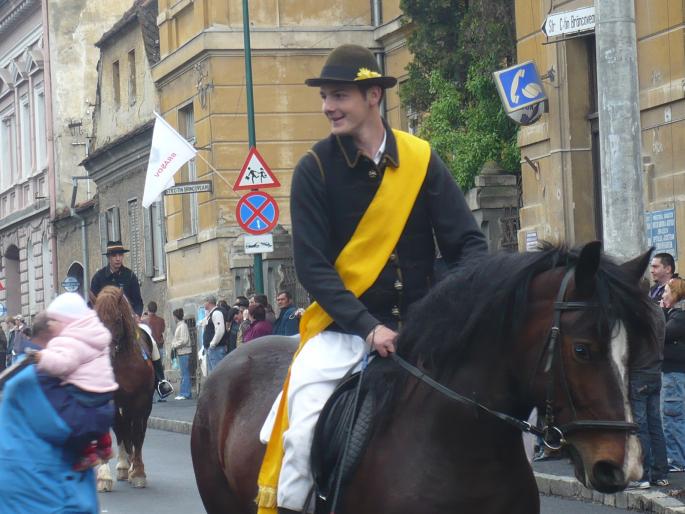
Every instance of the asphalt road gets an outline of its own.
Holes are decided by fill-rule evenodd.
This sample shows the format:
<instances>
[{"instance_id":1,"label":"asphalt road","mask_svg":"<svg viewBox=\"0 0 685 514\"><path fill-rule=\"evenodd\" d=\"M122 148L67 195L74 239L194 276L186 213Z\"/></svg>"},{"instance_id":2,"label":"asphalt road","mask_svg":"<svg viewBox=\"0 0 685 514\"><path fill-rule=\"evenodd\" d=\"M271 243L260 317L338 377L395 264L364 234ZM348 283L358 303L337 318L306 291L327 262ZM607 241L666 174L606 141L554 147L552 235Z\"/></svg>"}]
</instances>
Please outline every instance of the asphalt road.
<instances>
[{"instance_id":1,"label":"asphalt road","mask_svg":"<svg viewBox=\"0 0 685 514\"><path fill-rule=\"evenodd\" d=\"M190 456L189 436L156 430L148 430L144 450L144 456L148 481L148 487L144 489L133 489L125 482L116 482L114 492L100 494L101 514L205 514L195 483ZM630 511L595 504L552 497L541 497L541 514L613 514L626 513ZM114 474L114 462L110 465Z\"/></svg>"},{"instance_id":2,"label":"asphalt road","mask_svg":"<svg viewBox=\"0 0 685 514\"><path fill-rule=\"evenodd\" d=\"M204 508L198 493L193 472L190 454L190 436L155 430L148 430L143 452L148 484L145 489L132 489L127 482L116 482L112 493L99 493L101 514L205 514ZM114 476L115 463L113 459L110 464Z\"/></svg>"}]
</instances>

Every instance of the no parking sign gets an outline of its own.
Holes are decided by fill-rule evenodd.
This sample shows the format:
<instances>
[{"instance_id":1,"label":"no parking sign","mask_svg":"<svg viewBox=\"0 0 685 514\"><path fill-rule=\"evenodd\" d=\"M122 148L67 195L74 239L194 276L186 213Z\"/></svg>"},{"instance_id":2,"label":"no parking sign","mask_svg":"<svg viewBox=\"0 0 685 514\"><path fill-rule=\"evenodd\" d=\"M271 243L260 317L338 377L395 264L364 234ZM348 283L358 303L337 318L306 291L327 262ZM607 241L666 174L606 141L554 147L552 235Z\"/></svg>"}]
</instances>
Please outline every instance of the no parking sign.
<instances>
[{"instance_id":1,"label":"no parking sign","mask_svg":"<svg viewBox=\"0 0 685 514\"><path fill-rule=\"evenodd\" d=\"M279 214L279 209L276 200L270 195L261 191L254 191L243 196L238 202L236 208L236 218L240 227L248 233L254 235L260 235L271 231L277 225Z\"/></svg>"}]
</instances>

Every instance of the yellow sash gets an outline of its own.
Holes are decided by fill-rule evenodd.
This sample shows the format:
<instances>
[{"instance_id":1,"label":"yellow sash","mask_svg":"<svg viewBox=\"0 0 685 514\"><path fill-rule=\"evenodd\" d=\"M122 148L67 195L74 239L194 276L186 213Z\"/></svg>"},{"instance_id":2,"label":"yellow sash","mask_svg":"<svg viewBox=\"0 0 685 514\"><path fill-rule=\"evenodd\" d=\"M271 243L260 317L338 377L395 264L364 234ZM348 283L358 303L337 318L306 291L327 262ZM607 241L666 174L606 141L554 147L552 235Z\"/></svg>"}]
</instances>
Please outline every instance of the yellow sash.
<instances>
[{"instance_id":1,"label":"yellow sash","mask_svg":"<svg viewBox=\"0 0 685 514\"><path fill-rule=\"evenodd\" d=\"M388 166L377 192L350 239L337 258L334 266L346 287L358 298L375 282L397 244L427 173L431 152L427 142L404 132L393 130L397 144L400 166L396 168ZM257 498L258 514L276 514L276 492L283 455L283 435L288 427L287 391L290 375L289 370L283 387L283 391L275 422L258 477L259 490ZM301 342L294 356L303 348L307 341L327 328L334 320L315 302L307 308L300 321L300 332Z\"/></svg>"}]
</instances>

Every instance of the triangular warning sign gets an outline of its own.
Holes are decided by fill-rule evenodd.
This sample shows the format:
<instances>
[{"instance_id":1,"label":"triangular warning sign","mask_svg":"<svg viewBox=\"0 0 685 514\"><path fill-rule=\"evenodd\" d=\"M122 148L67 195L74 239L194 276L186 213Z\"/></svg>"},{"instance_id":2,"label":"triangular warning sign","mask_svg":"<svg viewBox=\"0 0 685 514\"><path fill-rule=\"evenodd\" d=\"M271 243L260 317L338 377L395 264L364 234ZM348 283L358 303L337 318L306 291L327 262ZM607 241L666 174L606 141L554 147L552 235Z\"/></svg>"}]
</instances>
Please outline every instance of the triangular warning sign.
<instances>
[{"instance_id":1,"label":"triangular warning sign","mask_svg":"<svg viewBox=\"0 0 685 514\"><path fill-rule=\"evenodd\" d=\"M259 153L256 147L252 147L250 150L237 180L233 187L233 191L256 189L274 187L280 187L280 183Z\"/></svg>"}]
</instances>

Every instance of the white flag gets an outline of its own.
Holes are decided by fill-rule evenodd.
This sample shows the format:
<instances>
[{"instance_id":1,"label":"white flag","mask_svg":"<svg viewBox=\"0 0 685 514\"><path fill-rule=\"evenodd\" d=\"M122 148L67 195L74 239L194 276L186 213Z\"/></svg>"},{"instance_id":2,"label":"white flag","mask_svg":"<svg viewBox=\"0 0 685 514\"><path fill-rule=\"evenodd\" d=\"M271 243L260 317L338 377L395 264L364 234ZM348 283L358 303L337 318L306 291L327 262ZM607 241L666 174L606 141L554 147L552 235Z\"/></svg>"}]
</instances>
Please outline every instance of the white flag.
<instances>
[{"instance_id":1,"label":"white flag","mask_svg":"<svg viewBox=\"0 0 685 514\"><path fill-rule=\"evenodd\" d=\"M173 177L177 170L196 155L196 149L158 114L155 113L156 120L154 127L144 190L142 205L147 208L158 199L162 192L175 184Z\"/></svg>"}]
</instances>

